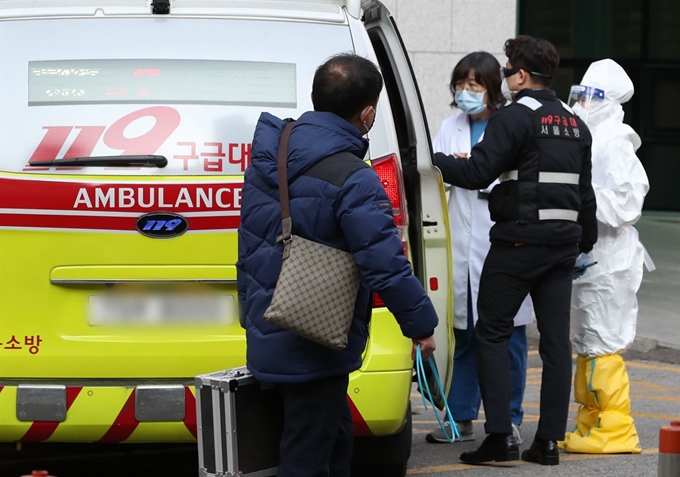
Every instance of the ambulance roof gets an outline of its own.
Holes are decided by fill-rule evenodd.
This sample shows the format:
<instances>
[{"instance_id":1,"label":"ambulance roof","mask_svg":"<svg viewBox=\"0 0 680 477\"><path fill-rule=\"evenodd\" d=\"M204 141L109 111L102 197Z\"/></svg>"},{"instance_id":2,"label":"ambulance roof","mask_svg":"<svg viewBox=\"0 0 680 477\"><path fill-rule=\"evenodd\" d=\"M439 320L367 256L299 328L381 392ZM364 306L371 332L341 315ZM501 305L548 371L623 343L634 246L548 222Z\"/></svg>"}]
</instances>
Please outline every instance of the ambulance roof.
<instances>
[{"instance_id":1,"label":"ambulance roof","mask_svg":"<svg viewBox=\"0 0 680 477\"><path fill-rule=\"evenodd\" d=\"M361 0L189 0L171 0L170 15L185 16L215 16L260 17L325 21L341 23L345 21L344 7L353 18L361 18ZM59 17L63 16L74 17L91 16L98 17L123 15L128 16L151 15L152 0L61 0L57 2L53 0L0 0L0 19L13 18Z\"/></svg>"}]
</instances>

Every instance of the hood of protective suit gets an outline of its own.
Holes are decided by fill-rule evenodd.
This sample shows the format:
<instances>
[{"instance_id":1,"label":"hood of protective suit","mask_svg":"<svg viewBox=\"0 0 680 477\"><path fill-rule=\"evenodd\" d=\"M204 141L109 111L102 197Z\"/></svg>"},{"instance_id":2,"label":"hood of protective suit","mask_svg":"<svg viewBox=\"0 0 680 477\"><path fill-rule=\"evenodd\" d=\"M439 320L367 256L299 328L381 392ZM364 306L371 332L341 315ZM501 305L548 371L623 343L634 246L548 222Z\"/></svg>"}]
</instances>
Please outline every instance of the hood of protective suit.
<instances>
[{"instance_id":1,"label":"hood of protective suit","mask_svg":"<svg viewBox=\"0 0 680 477\"><path fill-rule=\"evenodd\" d=\"M623 109L621 105L627 102L634 95L634 86L631 80L622 67L612 59L604 59L592 63L584 75L580 84L600 89L606 93L603 101L593 101L590 106L588 114L588 127L596 127L606 120L613 119L623 122Z\"/></svg>"}]
</instances>

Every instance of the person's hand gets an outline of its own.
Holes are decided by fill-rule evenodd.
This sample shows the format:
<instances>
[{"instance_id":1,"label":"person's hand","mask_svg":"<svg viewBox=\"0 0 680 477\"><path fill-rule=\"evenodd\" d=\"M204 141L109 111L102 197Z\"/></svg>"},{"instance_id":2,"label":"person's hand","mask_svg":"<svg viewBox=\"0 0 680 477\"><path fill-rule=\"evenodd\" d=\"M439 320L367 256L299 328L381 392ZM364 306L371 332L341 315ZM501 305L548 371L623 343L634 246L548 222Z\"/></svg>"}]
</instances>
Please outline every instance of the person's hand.
<instances>
[{"instance_id":1,"label":"person's hand","mask_svg":"<svg viewBox=\"0 0 680 477\"><path fill-rule=\"evenodd\" d=\"M434 336L429 337L424 339L413 339L412 355L412 359L415 360L416 358L416 350L419 344L421 347L421 355L424 362L427 361L432 354L436 347Z\"/></svg>"},{"instance_id":2,"label":"person's hand","mask_svg":"<svg viewBox=\"0 0 680 477\"><path fill-rule=\"evenodd\" d=\"M458 152L454 152L453 154L454 158L465 159L466 159L469 157L469 153Z\"/></svg>"},{"instance_id":3,"label":"person's hand","mask_svg":"<svg viewBox=\"0 0 680 477\"><path fill-rule=\"evenodd\" d=\"M593 261L589 253L582 253L577 256L574 268L573 277L572 275L573 280L580 278L587 270L591 266L595 265L597 262Z\"/></svg>"}]
</instances>

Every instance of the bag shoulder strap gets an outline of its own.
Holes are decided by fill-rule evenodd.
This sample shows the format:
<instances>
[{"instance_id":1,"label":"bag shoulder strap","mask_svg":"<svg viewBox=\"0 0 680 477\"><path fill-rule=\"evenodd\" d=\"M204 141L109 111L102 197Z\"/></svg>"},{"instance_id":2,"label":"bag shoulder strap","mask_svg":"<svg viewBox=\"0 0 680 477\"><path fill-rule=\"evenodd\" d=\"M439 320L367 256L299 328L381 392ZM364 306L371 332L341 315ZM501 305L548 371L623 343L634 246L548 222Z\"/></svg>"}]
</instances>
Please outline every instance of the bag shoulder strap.
<instances>
[{"instance_id":1,"label":"bag shoulder strap","mask_svg":"<svg viewBox=\"0 0 680 477\"><path fill-rule=\"evenodd\" d=\"M277 242L282 240L284 244L284 259L287 258L290 252L290 247L292 232L292 221L290 211L288 183L287 169L288 149L288 145L291 132L294 125L294 121L290 121L284 128L280 139L278 151L277 161L280 203L282 222L282 235L277 238Z\"/></svg>"},{"instance_id":2,"label":"bag shoulder strap","mask_svg":"<svg viewBox=\"0 0 680 477\"><path fill-rule=\"evenodd\" d=\"M279 196L282 222L282 235L277 238L277 242L284 241L284 259L289 256L292 233L292 220L290 210L288 179L287 171L289 139L295 122L291 121L284 128L280 138L277 159ZM321 179L341 187L350 175L363 168L371 168L365 162L350 152L344 151L326 157L303 174Z\"/></svg>"}]
</instances>

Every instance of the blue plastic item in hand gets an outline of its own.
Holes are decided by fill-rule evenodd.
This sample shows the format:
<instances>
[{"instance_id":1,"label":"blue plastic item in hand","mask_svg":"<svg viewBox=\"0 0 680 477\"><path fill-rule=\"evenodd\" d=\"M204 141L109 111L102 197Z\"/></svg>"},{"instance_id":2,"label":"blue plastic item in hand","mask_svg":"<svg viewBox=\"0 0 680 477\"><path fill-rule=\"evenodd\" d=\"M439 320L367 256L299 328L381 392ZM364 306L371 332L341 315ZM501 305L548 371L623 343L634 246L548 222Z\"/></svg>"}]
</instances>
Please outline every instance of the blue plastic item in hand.
<instances>
[{"instance_id":1,"label":"blue plastic item in hand","mask_svg":"<svg viewBox=\"0 0 680 477\"><path fill-rule=\"evenodd\" d=\"M590 267L598 263L597 261L592 261L589 253L582 253L577 256L575 264L572 278L575 280L581 277L586 271Z\"/></svg>"},{"instance_id":2,"label":"blue plastic item in hand","mask_svg":"<svg viewBox=\"0 0 680 477\"><path fill-rule=\"evenodd\" d=\"M416 351L416 373L423 403L426 410L428 409L427 400L423 391L426 391L432 401L432 395L425 374L425 370L421 352L421 348L419 344ZM456 440L463 441L459 430L452 416L447 402L445 405L446 415L450 424L450 428L452 431L450 437L440 418L436 409L434 409L434 414L443 433L451 443ZM428 361L435 379L438 388L441 394L445 395L436 367L429 357Z\"/></svg>"}]
</instances>

